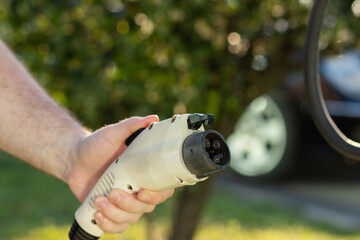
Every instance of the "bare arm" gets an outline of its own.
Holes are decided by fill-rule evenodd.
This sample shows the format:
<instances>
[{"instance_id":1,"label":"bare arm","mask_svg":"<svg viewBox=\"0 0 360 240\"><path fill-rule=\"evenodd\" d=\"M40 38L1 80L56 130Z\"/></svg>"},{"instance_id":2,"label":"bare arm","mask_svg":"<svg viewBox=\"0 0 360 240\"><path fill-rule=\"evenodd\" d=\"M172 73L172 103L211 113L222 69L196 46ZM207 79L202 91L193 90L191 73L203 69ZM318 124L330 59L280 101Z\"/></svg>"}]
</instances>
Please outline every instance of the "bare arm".
<instances>
[{"instance_id":1,"label":"bare arm","mask_svg":"<svg viewBox=\"0 0 360 240\"><path fill-rule=\"evenodd\" d=\"M66 182L67 171L69 171L69 148L82 138L89 134L82 126L75 121L52 99L44 91L1 41L0 42L0 147L10 153L32 165Z\"/></svg>"},{"instance_id":2,"label":"bare arm","mask_svg":"<svg viewBox=\"0 0 360 240\"><path fill-rule=\"evenodd\" d=\"M39 169L58 178L68 184L71 190L79 200L83 201L102 173L113 160L125 150L124 140L139 128L148 126L151 122L158 121L158 116L139 117L131 118L112 125L107 126L92 133L87 130L76 121L42 89L0 39L0 148L8 152ZM142 190L136 195L131 195L119 190L114 190L109 195L109 199L100 196L95 202L99 210L95 218L101 228L108 232L123 232L129 223L137 222L142 213L152 211L157 204L165 200L172 195L173 190L157 192Z\"/></svg>"}]
</instances>

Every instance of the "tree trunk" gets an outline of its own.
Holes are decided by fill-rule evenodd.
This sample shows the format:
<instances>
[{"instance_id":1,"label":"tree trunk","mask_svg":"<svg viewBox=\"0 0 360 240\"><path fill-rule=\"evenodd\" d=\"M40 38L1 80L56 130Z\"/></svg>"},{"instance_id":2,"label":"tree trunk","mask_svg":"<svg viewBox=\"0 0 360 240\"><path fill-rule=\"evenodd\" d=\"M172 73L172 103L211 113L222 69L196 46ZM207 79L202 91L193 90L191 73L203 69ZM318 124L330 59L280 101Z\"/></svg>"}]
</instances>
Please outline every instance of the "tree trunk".
<instances>
[{"instance_id":1,"label":"tree trunk","mask_svg":"<svg viewBox=\"0 0 360 240\"><path fill-rule=\"evenodd\" d=\"M189 240L193 239L194 234L197 227L199 223L200 219L202 213L212 185L212 177L203 182L191 187L185 187L180 194L178 201L178 205L174 216L173 223L173 230L171 235L170 240Z\"/></svg>"}]
</instances>

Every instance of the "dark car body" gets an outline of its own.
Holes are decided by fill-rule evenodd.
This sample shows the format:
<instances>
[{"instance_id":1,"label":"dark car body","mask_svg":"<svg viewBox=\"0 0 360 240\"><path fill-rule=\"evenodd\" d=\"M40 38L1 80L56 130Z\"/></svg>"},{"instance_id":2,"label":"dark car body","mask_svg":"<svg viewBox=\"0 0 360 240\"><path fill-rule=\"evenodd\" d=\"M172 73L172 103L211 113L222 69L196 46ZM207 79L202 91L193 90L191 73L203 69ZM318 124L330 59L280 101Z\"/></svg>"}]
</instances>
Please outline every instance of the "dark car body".
<instances>
[{"instance_id":1,"label":"dark car body","mask_svg":"<svg viewBox=\"0 0 360 240\"><path fill-rule=\"evenodd\" d=\"M285 175L299 165L299 156L301 159L310 158L319 161L326 161L332 158L340 157L324 140L317 130L311 118L305 95L303 76L302 71L291 73L280 86L267 94L259 97L251 103L240 118L233 134L229 137L228 141L233 157L231 167L236 173L249 178L274 178ZM354 140L360 140L360 54L358 50L352 49L340 55L323 57L320 62L321 84L323 93L327 108L334 121L347 137Z\"/></svg>"}]
</instances>

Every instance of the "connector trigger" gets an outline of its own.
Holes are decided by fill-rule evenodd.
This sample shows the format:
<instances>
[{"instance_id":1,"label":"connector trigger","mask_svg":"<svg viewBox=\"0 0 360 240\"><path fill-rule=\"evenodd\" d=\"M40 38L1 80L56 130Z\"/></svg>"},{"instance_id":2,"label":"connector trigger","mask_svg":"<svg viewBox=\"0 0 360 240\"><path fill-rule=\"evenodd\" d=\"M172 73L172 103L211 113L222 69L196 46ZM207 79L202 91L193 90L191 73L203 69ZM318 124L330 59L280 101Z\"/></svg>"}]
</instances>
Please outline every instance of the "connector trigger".
<instances>
[{"instance_id":1,"label":"connector trigger","mask_svg":"<svg viewBox=\"0 0 360 240\"><path fill-rule=\"evenodd\" d=\"M125 140L125 145L128 146L129 146L134 139L146 128L141 128L139 129L131 135Z\"/></svg>"},{"instance_id":2,"label":"connector trigger","mask_svg":"<svg viewBox=\"0 0 360 240\"><path fill-rule=\"evenodd\" d=\"M214 115L212 114L203 114L195 113L188 116L188 118L187 123L188 121L188 127L189 129L196 130L200 128L202 124L203 125L206 126L210 126L213 124L214 120Z\"/></svg>"}]
</instances>

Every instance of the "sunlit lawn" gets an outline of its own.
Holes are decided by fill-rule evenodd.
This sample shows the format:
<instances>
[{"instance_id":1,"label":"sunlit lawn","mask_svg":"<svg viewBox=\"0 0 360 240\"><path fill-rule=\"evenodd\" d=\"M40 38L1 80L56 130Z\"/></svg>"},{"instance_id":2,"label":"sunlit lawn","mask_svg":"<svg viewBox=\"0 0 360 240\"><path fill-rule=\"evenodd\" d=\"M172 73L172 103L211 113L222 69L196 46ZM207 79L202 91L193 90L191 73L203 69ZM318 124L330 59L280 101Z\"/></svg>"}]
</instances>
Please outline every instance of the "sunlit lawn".
<instances>
[{"instance_id":1,"label":"sunlit lawn","mask_svg":"<svg viewBox=\"0 0 360 240\"><path fill-rule=\"evenodd\" d=\"M0 239L32 240L39 239L67 239L67 235L75 211L78 205L77 201L72 195L65 184L57 180L29 167L25 164L4 154L0 153ZM283 239L302 240L360 239L360 233L343 231L320 223L305 221L295 210L268 202L245 202L229 192L214 191L208 204L201 225L196 234L195 240L217 240L221 239L234 240L252 239L267 240L279 240ZM154 220L150 223L144 219L130 227L124 234L111 236L107 235L101 239L146 240L151 235L153 240L165 240L169 233L171 224L170 220L174 201L168 201L158 207L151 217Z\"/></svg>"}]
</instances>

